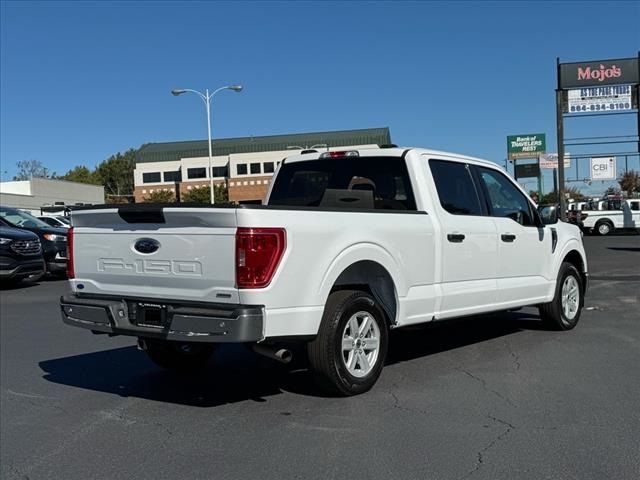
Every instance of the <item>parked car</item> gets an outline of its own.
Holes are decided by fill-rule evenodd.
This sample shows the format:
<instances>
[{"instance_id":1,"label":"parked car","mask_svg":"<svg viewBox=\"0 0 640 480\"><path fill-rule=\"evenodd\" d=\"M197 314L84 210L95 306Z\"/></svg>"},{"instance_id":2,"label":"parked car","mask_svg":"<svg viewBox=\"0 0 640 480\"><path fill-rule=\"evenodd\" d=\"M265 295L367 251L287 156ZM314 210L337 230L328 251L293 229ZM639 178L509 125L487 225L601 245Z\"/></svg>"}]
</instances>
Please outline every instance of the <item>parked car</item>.
<instances>
[{"instance_id":1,"label":"parked car","mask_svg":"<svg viewBox=\"0 0 640 480\"><path fill-rule=\"evenodd\" d=\"M35 217L23 211L10 207L0 206L0 224L33 232L39 237L43 252L47 273L62 275L66 272L67 256L67 229L52 227Z\"/></svg>"},{"instance_id":2,"label":"parked car","mask_svg":"<svg viewBox=\"0 0 640 480\"><path fill-rule=\"evenodd\" d=\"M237 342L250 345L257 352L285 362L293 355L287 343L305 344L311 369L326 387L341 395L360 394L372 387L383 369L389 340L388 329L528 306L538 306L544 325L557 330L571 330L579 322L587 281L587 262L580 230L574 225L558 221L555 209L540 215L524 190L495 163L449 153L421 149L371 148L345 151L313 152L284 159L277 169L265 205L243 205L224 208L153 205L127 205L73 210L69 241L69 277L72 292L61 299L63 322L97 332L135 336L150 358L161 367L179 369L198 368L207 362L216 344Z\"/></svg>"},{"instance_id":3,"label":"parked car","mask_svg":"<svg viewBox=\"0 0 640 480\"><path fill-rule=\"evenodd\" d=\"M44 273L45 269L41 244L37 235L31 232L11 227L0 225L0 279L3 283L10 282L17 282L24 279L35 280L39 279Z\"/></svg>"},{"instance_id":4,"label":"parked car","mask_svg":"<svg viewBox=\"0 0 640 480\"><path fill-rule=\"evenodd\" d=\"M39 216L35 217L42 221L53 227L68 229L71 225L69 221L65 217L53 216Z\"/></svg>"}]
</instances>

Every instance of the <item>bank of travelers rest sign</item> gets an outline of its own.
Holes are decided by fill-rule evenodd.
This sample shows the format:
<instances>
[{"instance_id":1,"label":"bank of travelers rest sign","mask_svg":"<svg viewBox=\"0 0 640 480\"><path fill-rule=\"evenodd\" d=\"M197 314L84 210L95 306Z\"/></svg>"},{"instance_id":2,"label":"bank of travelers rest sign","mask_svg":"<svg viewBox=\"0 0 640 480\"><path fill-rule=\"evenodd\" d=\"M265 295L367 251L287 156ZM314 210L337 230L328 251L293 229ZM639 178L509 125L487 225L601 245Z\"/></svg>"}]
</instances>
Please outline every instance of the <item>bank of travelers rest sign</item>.
<instances>
[{"instance_id":1,"label":"bank of travelers rest sign","mask_svg":"<svg viewBox=\"0 0 640 480\"><path fill-rule=\"evenodd\" d=\"M541 154L546 153L546 143L545 134L538 133L538 134L513 135L507 137L507 145L508 159L511 160L522 158L536 158Z\"/></svg>"}]
</instances>

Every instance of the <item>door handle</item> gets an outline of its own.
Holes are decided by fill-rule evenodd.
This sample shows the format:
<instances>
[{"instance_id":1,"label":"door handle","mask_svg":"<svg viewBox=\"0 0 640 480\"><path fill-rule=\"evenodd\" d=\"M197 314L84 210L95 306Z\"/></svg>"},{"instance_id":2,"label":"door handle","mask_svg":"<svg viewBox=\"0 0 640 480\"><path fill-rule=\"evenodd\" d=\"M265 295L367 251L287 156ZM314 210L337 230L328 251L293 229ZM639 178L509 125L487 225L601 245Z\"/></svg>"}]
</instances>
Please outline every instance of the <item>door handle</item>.
<instances>
[{"instance_id":1,"label":"door handle","mask_svg":"<svg viewBox=\"0 0 640 480\"><path fill-rule=\"evenodd\" d=\"M502 241L507 242L512 242L516 239L516 235L512 234L502 234L501 237Z\"/></svg>"},{"instance_id":2,"label":"door handle","mask_svg":"<svg viewBox=\"0 0 640 480\"><path fill-rule=\"evenodd\" d=\"M460 243L464 241L465 237L465 235L463 234L448 234L447 237L448 241L452 242L453 243Z\"/></svg>"}]
</instances>

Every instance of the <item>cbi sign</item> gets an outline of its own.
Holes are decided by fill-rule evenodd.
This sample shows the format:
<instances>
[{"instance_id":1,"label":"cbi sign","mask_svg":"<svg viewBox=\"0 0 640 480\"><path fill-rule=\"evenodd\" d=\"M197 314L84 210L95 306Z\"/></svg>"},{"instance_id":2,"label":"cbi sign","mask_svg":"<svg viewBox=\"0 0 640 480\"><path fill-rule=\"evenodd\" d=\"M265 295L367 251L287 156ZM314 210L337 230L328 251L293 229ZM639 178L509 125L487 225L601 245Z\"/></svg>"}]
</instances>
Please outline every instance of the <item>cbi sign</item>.
<instances>
[{"instance_id":1,"label":"cbi sign","mask_svg":"<svg viewBox=\"0 0 640 480\"><path fill-rule=\"evenodd\" d=\"M627 58L602 61L568 63L560 64L559 89L565 89L585 86L619 84L635 84L640 83L640 76L637 58Z\"/></svg>"},{"instance_id":2,"label":"cbi sign","mask_svg":"<svg viewBox=\"0 0 640 480\"><path fill-rule=\"evenodd\" d=\"M616 178L616 161L615 157L592 157L591 160L591 180L612 180Z\"/></svg>"}]
</instances>

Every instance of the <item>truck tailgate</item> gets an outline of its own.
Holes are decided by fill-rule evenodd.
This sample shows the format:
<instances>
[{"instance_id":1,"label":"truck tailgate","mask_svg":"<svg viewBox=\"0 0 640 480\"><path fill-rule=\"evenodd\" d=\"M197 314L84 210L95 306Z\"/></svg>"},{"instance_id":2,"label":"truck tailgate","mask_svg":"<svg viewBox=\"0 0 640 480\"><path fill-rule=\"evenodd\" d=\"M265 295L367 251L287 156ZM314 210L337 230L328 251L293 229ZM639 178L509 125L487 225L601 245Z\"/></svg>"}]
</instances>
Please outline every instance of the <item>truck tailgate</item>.
<instances>
[{"instance_id":1,"label":"truck tailgate","mask_svg":"<svg viewBox=\"0 0 640 480\"><path fill-rule=\"evenodd\" d=\"M136 208L127 207L76 211L72 213L73 230L73 251L75 278L71 281L72 289L79 293L220 303L238 303L238 291L235 287L235 248L236 212L234 208L154 207L142 205Z\"/></svg>"}]
</instances>

